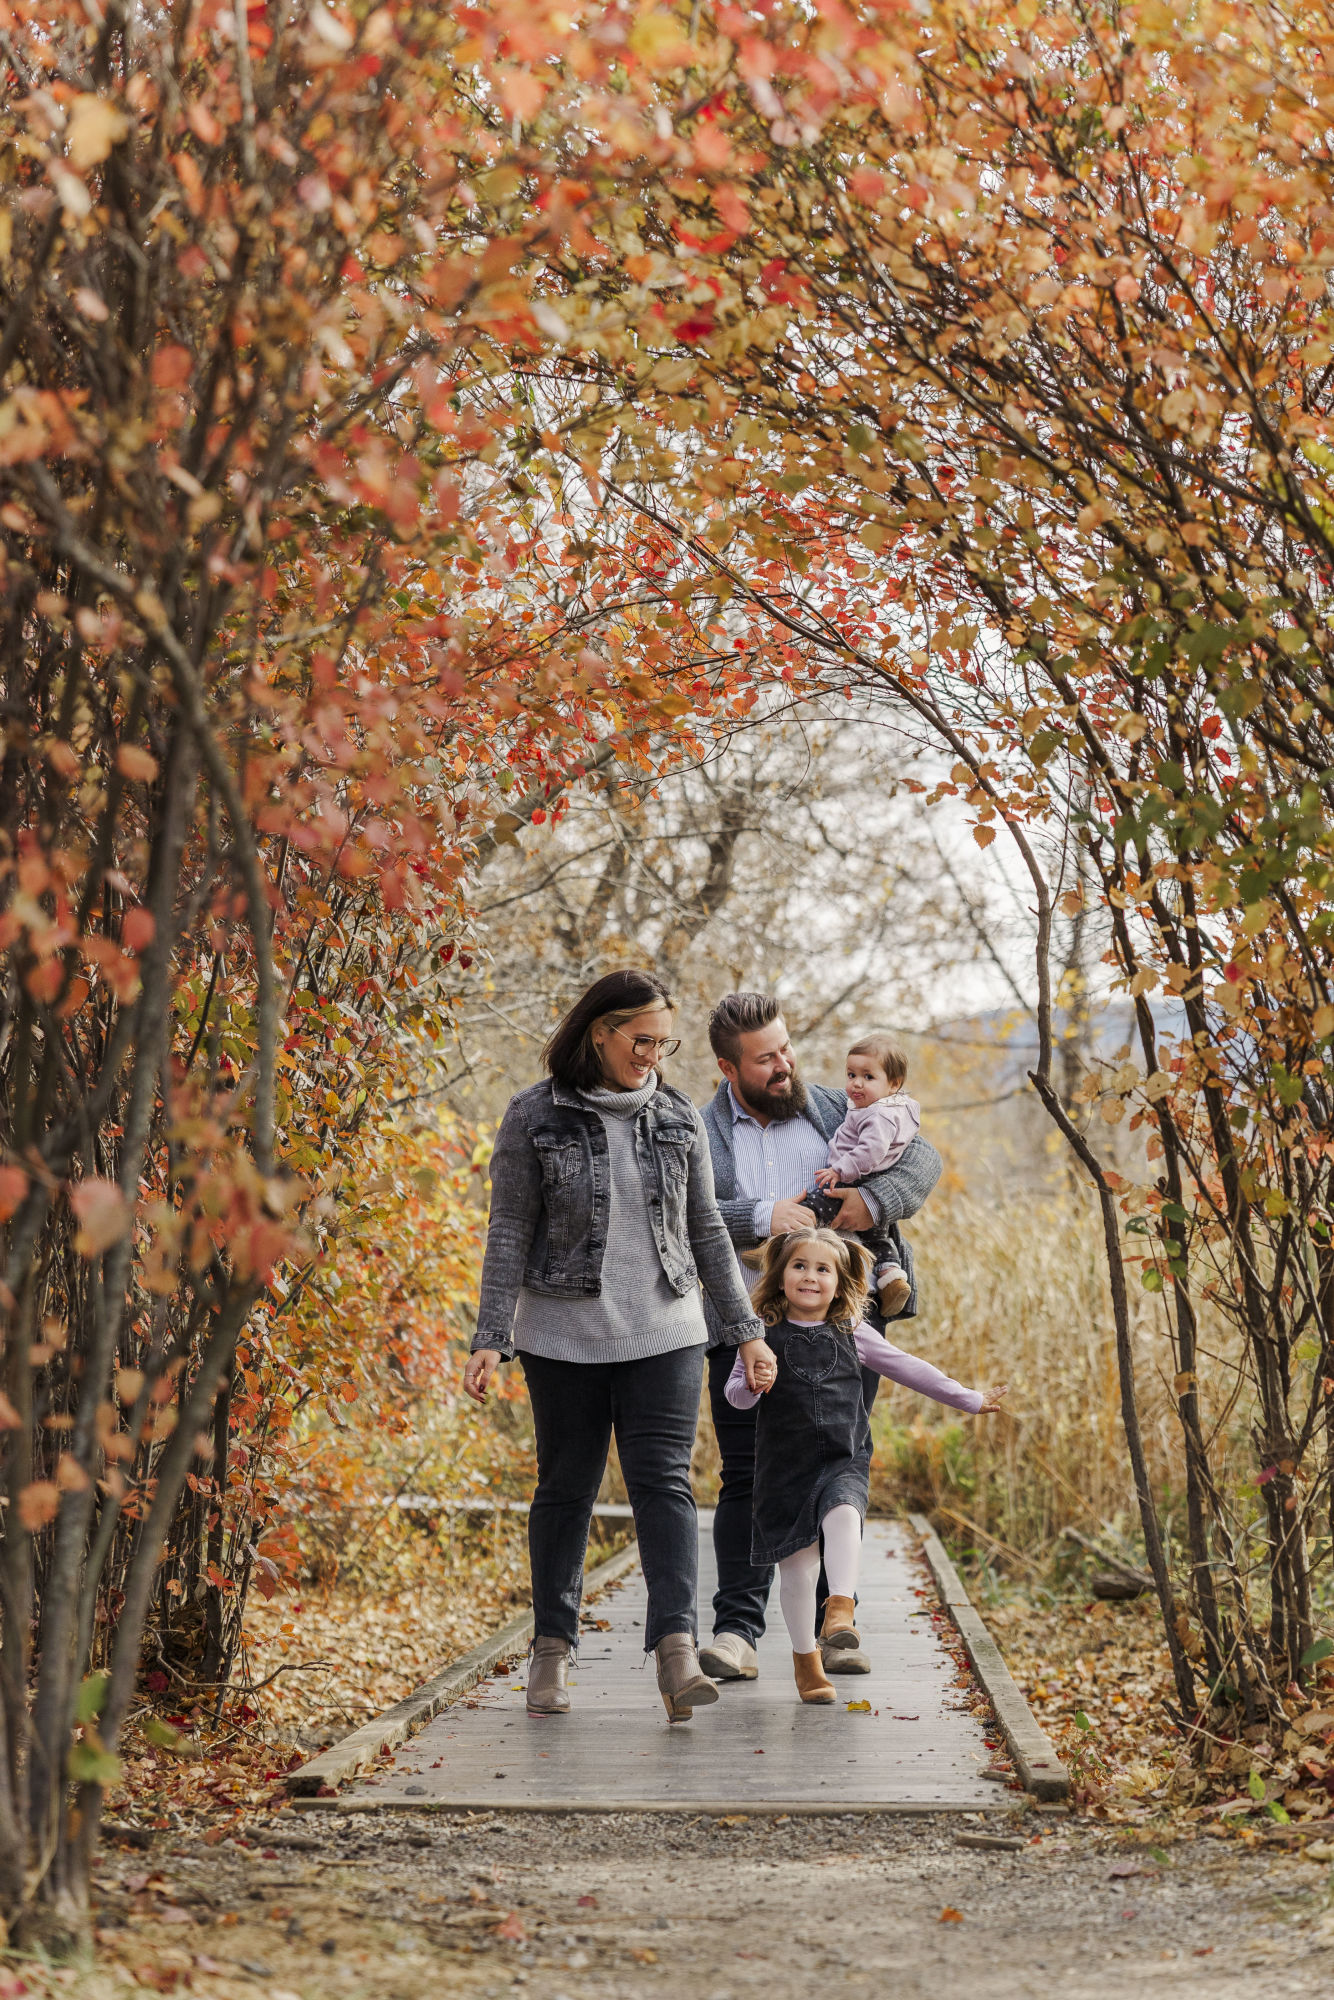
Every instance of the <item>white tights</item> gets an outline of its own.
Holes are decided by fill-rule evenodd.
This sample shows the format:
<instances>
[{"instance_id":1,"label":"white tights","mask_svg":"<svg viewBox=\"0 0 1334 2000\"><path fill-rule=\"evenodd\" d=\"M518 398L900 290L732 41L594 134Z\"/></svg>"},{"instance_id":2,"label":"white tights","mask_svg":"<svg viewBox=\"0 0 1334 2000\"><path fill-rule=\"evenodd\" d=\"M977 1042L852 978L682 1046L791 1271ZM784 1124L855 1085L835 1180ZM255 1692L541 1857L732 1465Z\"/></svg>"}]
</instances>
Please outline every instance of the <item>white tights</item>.
<instances>
[{"instance_id":1,"label":"white tights","mask_svg":"<svg viewBox=\"0 0 1334 2000\"><path fill-rule=\"evenodd\" d=\"M809 1653L818 1649L815 1626L816 1590L820 1566L820 1549L818 1541L782 1560L778 1566L780 1602L793 1653ZM860 1561L862 1522L858 1509L850 1505L839 1505L826 1514L820 1524L824 1547L824 1563L829 1595L853 1598L856 1593Z\"/></svg>"}]
</instances>

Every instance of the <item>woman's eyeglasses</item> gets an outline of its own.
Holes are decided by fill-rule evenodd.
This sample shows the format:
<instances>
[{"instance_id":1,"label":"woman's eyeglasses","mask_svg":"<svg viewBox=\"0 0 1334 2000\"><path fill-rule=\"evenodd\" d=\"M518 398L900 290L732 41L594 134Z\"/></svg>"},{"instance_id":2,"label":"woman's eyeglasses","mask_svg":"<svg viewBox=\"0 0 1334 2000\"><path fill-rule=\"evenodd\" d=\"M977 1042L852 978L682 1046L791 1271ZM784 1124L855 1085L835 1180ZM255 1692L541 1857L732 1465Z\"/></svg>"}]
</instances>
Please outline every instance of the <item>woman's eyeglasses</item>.
<instances>
[{"instance_id":1,"label":"woman's eyeglasses","mask_svg":"<svg viewBox=\"0 0 1334 2000\"><path fill-rule=\"evenodd\" d=\"M644 1036L629 1036L623 1029L616 1027L612 1031L631 1042L633 1055L640 1060L653 1062L674 1055L682 1044L679 1038L668 1038L660 1039Z\"/></svg>"}]
</instances>

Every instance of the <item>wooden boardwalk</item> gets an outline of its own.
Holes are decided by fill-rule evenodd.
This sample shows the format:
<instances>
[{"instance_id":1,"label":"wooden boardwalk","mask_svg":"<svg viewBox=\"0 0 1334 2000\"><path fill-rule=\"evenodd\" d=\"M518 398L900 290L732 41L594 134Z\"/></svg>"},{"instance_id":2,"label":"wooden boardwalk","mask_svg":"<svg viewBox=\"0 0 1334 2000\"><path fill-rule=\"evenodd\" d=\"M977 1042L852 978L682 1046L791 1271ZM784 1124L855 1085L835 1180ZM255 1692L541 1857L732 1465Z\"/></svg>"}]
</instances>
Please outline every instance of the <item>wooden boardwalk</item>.
<instances>
[{"instance_id":1,"label":"wooden boardwalk","mask_svg":"<svg viewBox=\"0 0 1334 2000\"><path fill-rule=\"evenodd\" d=\"M386 1765L351 1788L347 1803L424 1809L681 1810L796 1812L855 1810L971 1811L1013 1807L1016 1795L981 1774L992 1760L979 1723L962 1703L953 1662L936 1635L930 1613L937 1601L899 1523L868 1522L858 1621L874 1670L867 1676L836 1676L837 1707L803 1707L798 1701L775 1589L756 1682L723 1685L719 1701L686 1724L669 1726L643 1646L645 1592L639 1569L589 1606L568 1716L534 1720L525 1713L521 1669L498 1675L437 1716ZM701 1521L700 1602L706 1613L715 1587L710 1522Z\"/></svg>"}]
</instances>

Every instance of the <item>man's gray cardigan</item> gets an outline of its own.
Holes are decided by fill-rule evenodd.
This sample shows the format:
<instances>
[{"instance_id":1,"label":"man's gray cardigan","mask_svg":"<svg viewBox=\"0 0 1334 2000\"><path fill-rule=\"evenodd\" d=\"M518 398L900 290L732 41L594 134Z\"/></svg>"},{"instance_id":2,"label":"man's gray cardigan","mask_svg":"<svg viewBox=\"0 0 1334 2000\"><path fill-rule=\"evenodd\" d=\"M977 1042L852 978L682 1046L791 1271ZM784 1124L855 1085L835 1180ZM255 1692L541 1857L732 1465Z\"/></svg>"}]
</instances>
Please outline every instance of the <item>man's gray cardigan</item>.
<instances>
[{"instance_id":1,"label":"man's gray cardigan","mask_svg":"<svg viewBox=\"0 0 1334 2000\"><path fill-rule=\"evenodd\" d=\"M914 1316L918 1305L911 1250L896 1228L899 1220L918 1212L944 1170L941 1158L930 1142L918 1136L912 1140L895 1166L862 1182L881 1211L875 1234L894 1244L910 1284L910 1298L897 1318ZM715 1196L722 1219L737 1250L757 1244L753 1221L756 1198L737 1194L730 1085L724 1079L701 1114L712 1158ZM810 1083L804 1116L828 1140L848 1113L846 1093ZM705 1315L710 1347L718 1345L720 1330L706 1294Z\"/></svg>"}]
</instances>

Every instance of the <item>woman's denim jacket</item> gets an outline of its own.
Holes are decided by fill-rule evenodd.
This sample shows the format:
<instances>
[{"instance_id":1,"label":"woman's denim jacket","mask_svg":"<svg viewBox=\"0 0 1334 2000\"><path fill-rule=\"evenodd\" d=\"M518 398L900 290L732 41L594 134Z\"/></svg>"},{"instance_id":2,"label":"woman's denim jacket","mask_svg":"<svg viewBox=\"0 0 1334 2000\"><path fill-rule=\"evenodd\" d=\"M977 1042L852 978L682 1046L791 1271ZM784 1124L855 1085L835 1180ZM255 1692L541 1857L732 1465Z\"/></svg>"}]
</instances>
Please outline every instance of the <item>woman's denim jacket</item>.
<instances>
[{"instance_id":1,"label":"woman's denim jacket","mask_svg":"<svg viewBox=\"0 0 1334 2000\"><path fill-rule=\"evenodd\" d=\"M513 1322L520 1288L554 1297L598 1297L610 1210L609 1152L603 1120L574 1093L549 1079L518 1093L507 1107L490 1161L491 1205L474 1350L487 1347L511 1357ZM715 1201L711 1156L700 1119L688 1096L662 1083L635 1120L635 1143L651 1225L664 1275L678 1297L701 1282L719 1318L721 1344L734 1346L764 1334L741 1280L734 1250Z\"/></svg>"}]
</instances>

